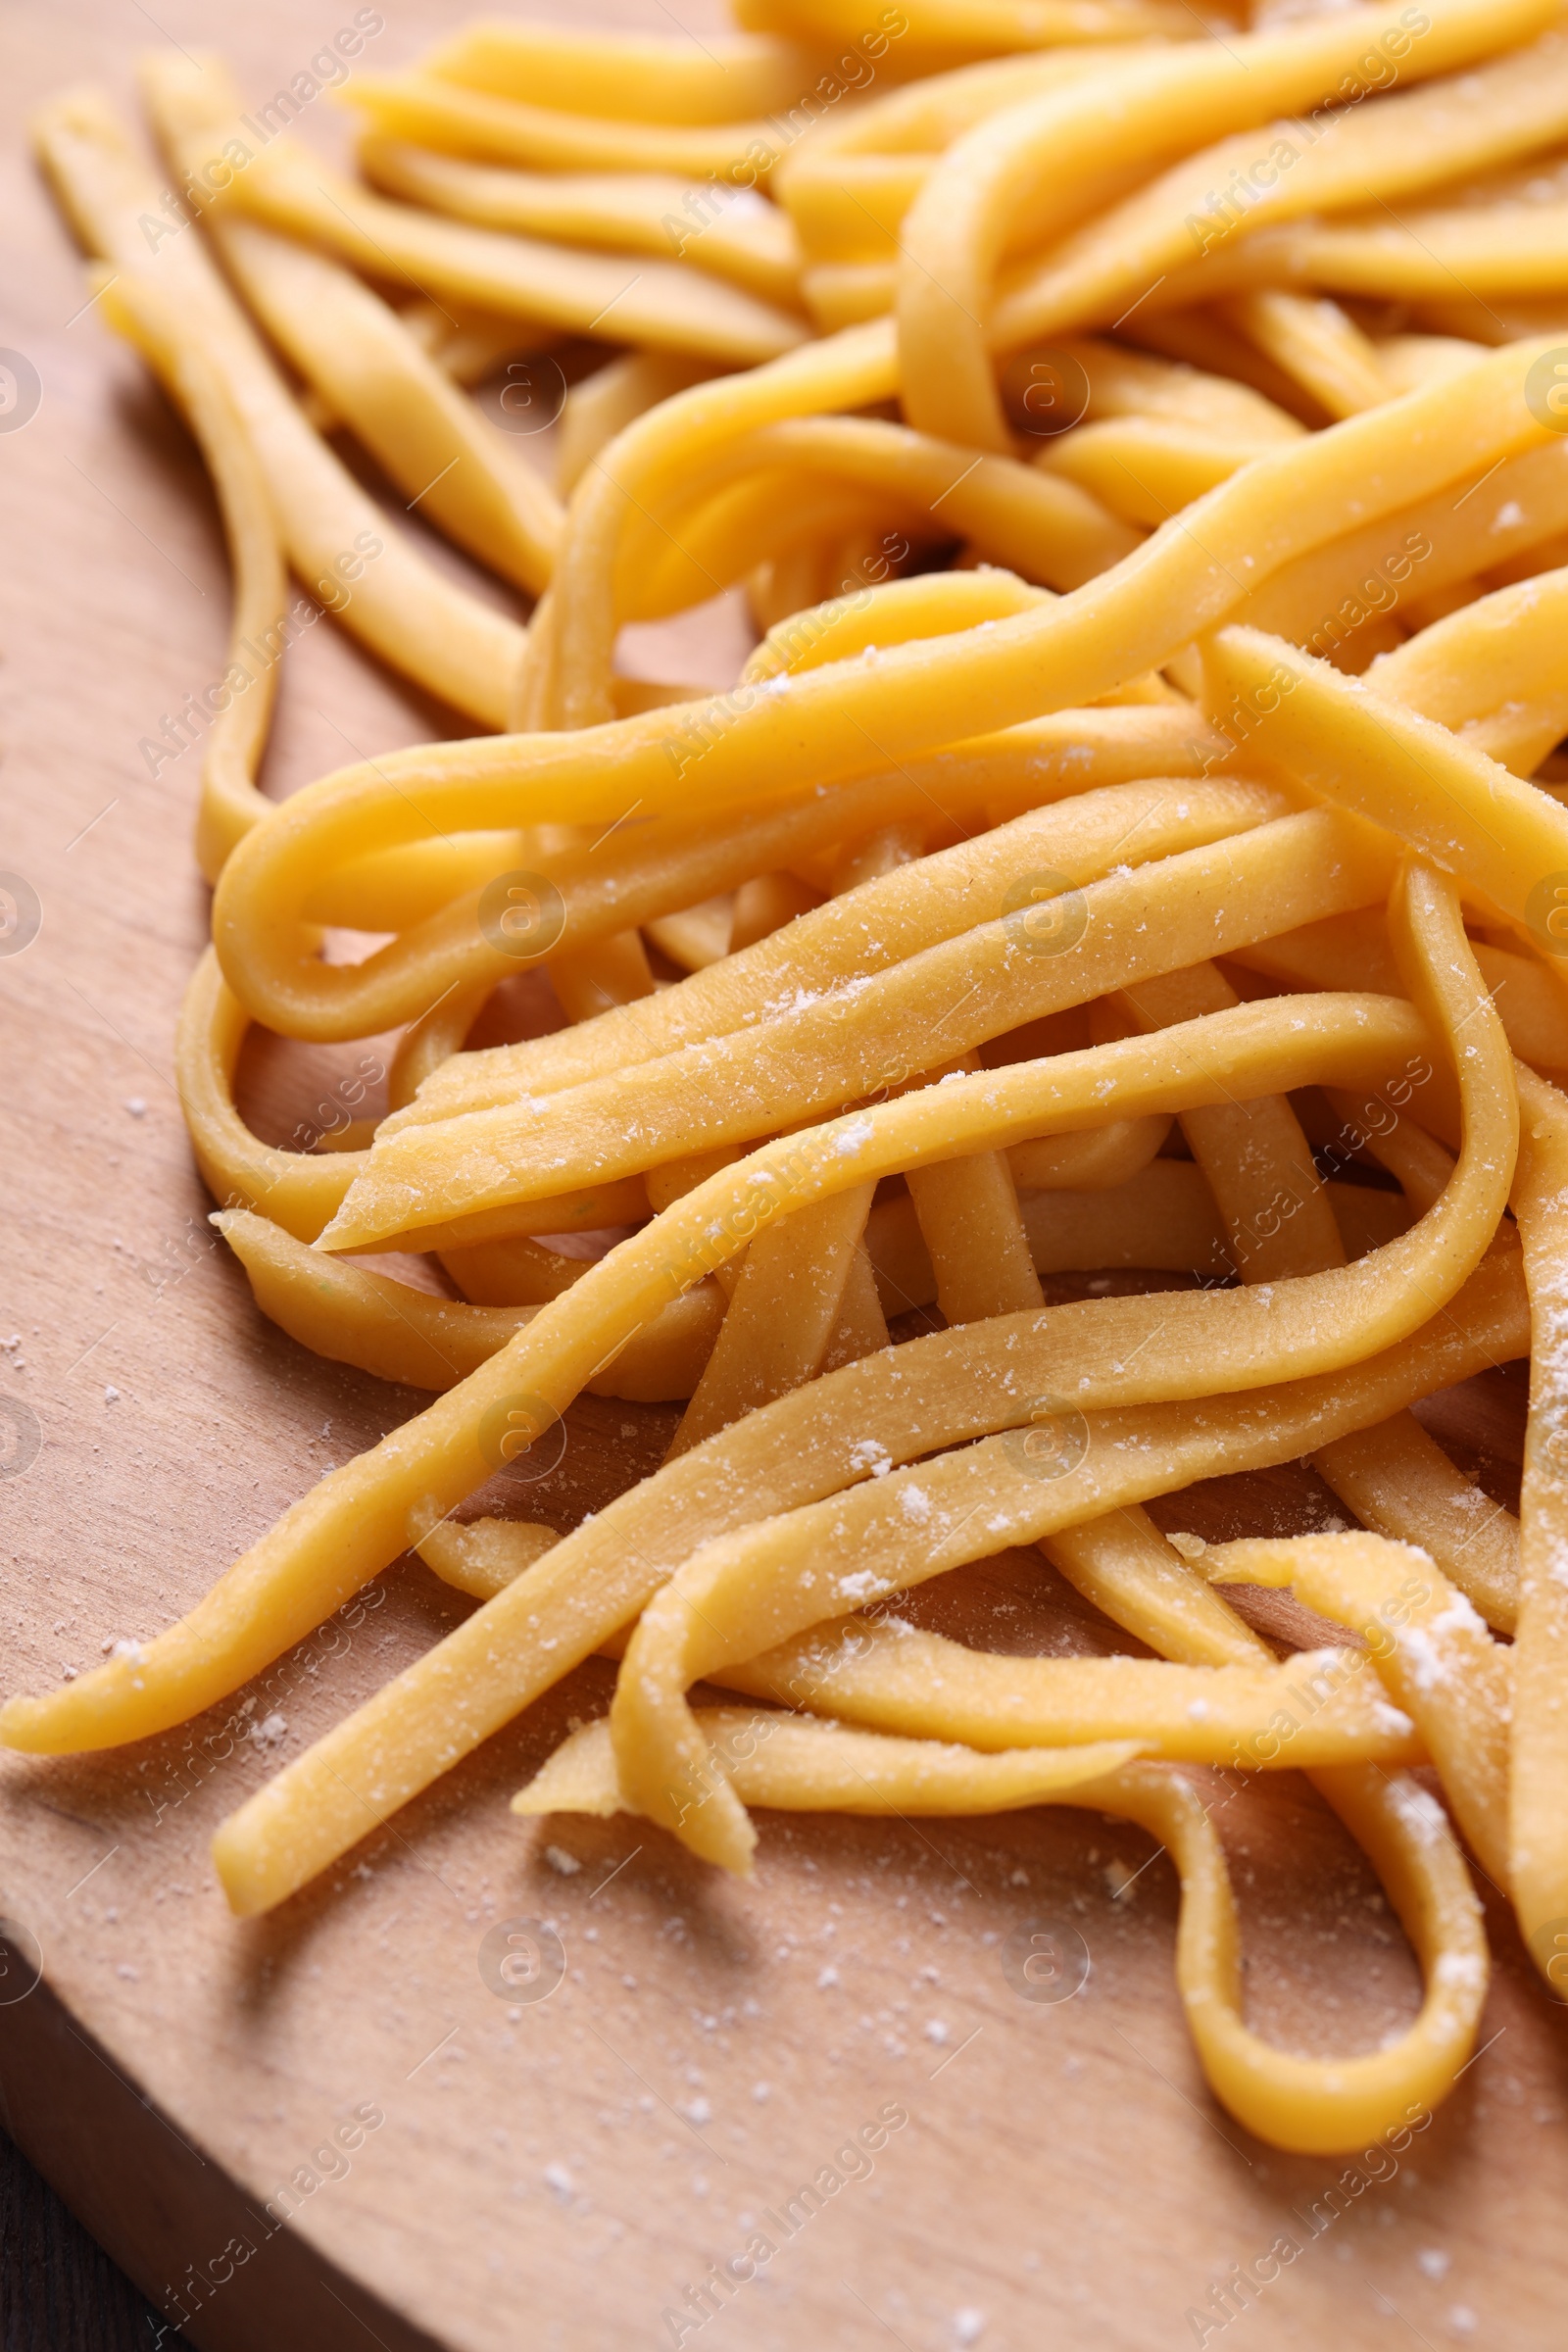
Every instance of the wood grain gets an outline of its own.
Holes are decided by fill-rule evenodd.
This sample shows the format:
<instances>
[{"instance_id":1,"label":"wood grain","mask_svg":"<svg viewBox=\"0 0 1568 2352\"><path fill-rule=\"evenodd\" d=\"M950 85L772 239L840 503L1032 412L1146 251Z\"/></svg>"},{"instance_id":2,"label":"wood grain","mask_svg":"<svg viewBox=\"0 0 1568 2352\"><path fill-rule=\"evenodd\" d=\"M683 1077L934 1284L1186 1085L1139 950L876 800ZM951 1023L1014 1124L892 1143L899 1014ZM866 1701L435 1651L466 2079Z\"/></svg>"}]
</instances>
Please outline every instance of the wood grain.
<instances>
[{"instance_id":1,"label":"wood grain","mask_svg":"<svg viewBox=\"0 0 1568 2352\"><path fill-rule=\"evenodd\" d=\"M74 2218L49 2184L8 2137L0 2133L0 2339L10 2352L144 2352L162 2322L140 2293ZM165 2337L166 2352L178 2352L185 2339L176 2335Z\"/></svg>"},{"instance_id":2,"label":"wood grain","mask_svg":"<svg viewBox=\"0 0 1568 2352\"><path fill-rule=\"evenodd\" d=\"M1563 2021L1523 1966L1501 1904L1488 1897L1499 1966L1475 2066L1396 2168L1313 2237L1305 2214L1339 2168L1264 2150L1207 2098L1171 1984L1174 1875L1137 1832L1063 1809L951 1825L765 1818L756 1883L722 1883L659 1833L627 1822L516 1824L504 1801L566 1728L607 1703L611 1669L594 1662L276 1916L241 1926L226 1916L207 1856L216 1823L271 1771L453 1624L466 1602L407 1561L233 1706L128 1752L0 1768L0 1909L37 1939L43 1983L0 2007L1 2119L155 2302L202 2347L534 2346L576 2352L695 2340L769 2352L1177 2346L1214 2284L1285 2232L1303 2249L1246 2315L1209 2333L1255 2346L1473 2342L1528 2352L1562 2342L1568 2153ZM24 156L25 108L69 79L104 79L129 103L134 51L160 36L227 52L248 94L270 93L341 20L302 1L167 0L157 9L59 0L6 10L5 336L40 372L43 404L24 430L0 435L4 865L39 893L41 933L0 965L6 1234L0 1402L37 1417L38 1458L3 1486L9 1690L34 1689L172 1618L329 1463L371 1441L422 1400L309 1357L265 1322L206 1224L170 1077L172 1020L207 919L190 851L193 761L146 775L137 740L221 666L226 572L201 469L178 424L83 303L79 268ZM1256 2020L1315 2050L1366 2045L1413 2010L1415 1972L1364 1865L1302 1783L1283 1775L1229 1804ZM267 782L279 794L348 759L447 727L324 624L292 653ZM671 1416L590 1400L572 1412L567 1455L525 1506L565 1528L657 1460ZM1030 1559L1010 1555L926 1601L993 1644L1095 1645L1102 1634ZM906 2113L865 2178L846 2179L699 2328L687 2295L887 2107ZM1055 2007L1016 1998L1004 1968L1004 1938L1035 1919L1076 1929L1093 1958L1084 1991ZM515 1917L554 1925L567 1973L549 2000L509 2005L480 1979L480 1938ZM1493 1376L1432 1416L1504 1482L1517 1445L1518 1376ZM1305 1472L1217 1493L1215 1526L1311 1524L1323 1501ZM376 67L409 59L455 12L390 5ZM271 1116L299 1115L349 1049L271 1074ZM380 2116L343 2163L317 2155L355 2110ZM593 21L666 25L653 0ZM266 1749L236 1732L272 1716L284 1727ZM693 0L681 20L699 36L720 21Z\"/></svg>"}]
</instances>

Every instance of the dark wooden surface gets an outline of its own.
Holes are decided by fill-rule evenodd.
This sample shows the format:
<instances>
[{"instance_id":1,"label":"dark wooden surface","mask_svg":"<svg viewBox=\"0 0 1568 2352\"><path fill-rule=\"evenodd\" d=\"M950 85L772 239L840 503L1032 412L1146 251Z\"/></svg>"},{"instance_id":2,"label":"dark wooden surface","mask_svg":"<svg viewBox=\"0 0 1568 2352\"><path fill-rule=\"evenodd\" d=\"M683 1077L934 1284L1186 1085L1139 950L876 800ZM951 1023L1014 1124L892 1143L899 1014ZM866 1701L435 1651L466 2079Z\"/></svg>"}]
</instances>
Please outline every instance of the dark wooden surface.
<instances>
[{"instance_id":1,"label":"dark wooden surface","mask_svg":"<svg viewBox=\"0 0 1568 2352\"><path fill-rule=\"evenodd\" d=\"M0 2132L0 2352L151 2352L164 2323L132 2283L113 2262L7 2135ZM182 2352L189 2342L183 2335L164 2333L161 2352Z\"/></svg>"}]
</instances>

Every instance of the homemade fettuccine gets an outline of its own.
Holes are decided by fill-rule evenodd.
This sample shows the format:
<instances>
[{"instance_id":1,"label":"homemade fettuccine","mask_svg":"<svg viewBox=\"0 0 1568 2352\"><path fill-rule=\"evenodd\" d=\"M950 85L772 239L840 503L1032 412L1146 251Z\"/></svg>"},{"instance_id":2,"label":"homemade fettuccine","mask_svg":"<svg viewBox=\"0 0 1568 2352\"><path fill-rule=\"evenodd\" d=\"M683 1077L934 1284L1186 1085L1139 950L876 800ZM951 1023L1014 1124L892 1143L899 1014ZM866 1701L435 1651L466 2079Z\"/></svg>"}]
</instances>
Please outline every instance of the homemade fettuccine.
<instances>
[{"instance_id":1,"label":"homemade fettuccine","mask_svg":"<svg viewBox=\"0 0 1568 2352\"><path fill-rule=\"evenodd\" d=\"M217 484L236 580L230 666L210 700L196 842L214 911L175 1045L191 1145L260 1310L316 1353L432 1393L425 1409L303 1495L182 1620L54 1691L8 1700L0 1738L44 1755L111 1747L171 1728L237 1689L405 1553L478 1604L444 1641L270 1780L218 1833L217 1868L236 1913L279 1904L596 1651L619 1661L613 1697L514 1798L518 1814L632 1812L744 1877L767 1808L951 1815L1065 1802L1137 1821L1169 1849L1183 1887L1176 1978L1207 2080L1241 2122L1290 2150L1356 2146L1446 2093L1472 2053L1490 1964L1468 1858L1506 1895L1548 1981L1568 1970L1568 34L1556 0L1386 0L1210 26L1160 0L1029 7L749 0L717 47L485 25L394 69L367 10L335 82L362 128L356 179L211 61L160 53L143 79L153 153L94 91L67 92L39 118L37 147L114 329L137 345L192 427ZM1206 1776L1303 1769L1377 1869L1426 1980L1419 2014L1377 2051L1306 2060L1260 2038L1244 2014L1237 1912ZM309 599L455 713L453 736L340 769L276 805L256 786L276 674ZM573 1528L469 1502L591 1393L670 1409L664 1464ZM399 1034L383 1105L304 1152L252 1133L235 1083L248 1031L327 1045ZM1100 1612L1100 1655L1001 1656L928 1629L906 1594L1022 1545ZM1452 1461L1414 1409L1463 1379L1529 1356L1532 1399L1517 1516ZM1204 1542L1183 1496L1199 1482L1307 1459L1343 1511L1332 1524ZM637 629L728 599L757 643L722 692L634 673ZM328 437L348 436L491 583L434 566ZM1238 1588L1290 1590L1313 1636L1294 1649L1232 1605Z\"/></svg>"}]
</instances>

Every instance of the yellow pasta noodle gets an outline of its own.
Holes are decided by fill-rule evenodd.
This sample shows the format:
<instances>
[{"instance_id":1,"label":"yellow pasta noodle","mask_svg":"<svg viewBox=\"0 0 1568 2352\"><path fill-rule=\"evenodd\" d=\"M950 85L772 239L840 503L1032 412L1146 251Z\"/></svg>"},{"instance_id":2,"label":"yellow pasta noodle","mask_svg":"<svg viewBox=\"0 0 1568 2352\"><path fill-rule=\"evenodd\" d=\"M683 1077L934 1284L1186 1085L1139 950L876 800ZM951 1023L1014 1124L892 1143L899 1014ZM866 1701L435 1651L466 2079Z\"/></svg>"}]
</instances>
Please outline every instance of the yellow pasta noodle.
<instances>
[{"instance_id":1,"label":"yellow pasta noodle","mask_svg":"<svg viewBox=\"0 0 1568 2352\"><path fill-rule=\"evenodd\" d=\"M1406 1714L1386 1702L1357 1650L1304 1652L1280 1666L1193 1666L1133 1658L1014 1659L979 1652L885 1615L871 1626L852 1619L836 1638L808 1635L718 1675L725 1686L872 1728L951 1738L983 1752L1031 1745L1056 1746L1120 1736L1134 1726L1147 1753L1191 1762L1306 1766L1361 1761L1403 1764L1426 1760ZM1282 1706L1319 1702L1301 1733L1287 1744L1268 1736Z\"/></svg>"},{"instance_id":2,"label":"yellow pasta noodle","mask_svg":"<svg viewBox=\"0 0 1568 2352\"><path fill-rule=\"evenodd\" d=\"M1521 1928L1536 1963L1554 1986L1560 1984L1564 1908L1568 1898L1568 1847L1558 1796L1568 1733L1561 1685L1560 1660L1567 1623L1558 1567L1565 1504L1562 1382L1563 1186L1568 1167L1568 1128L1562 1096L1538 1081L1520 1085L1524 1115L1520 1171L1515 1200L1533 1318L1531 1399L1521 1504L1519 1606L1512 1665L1510 1873Z\"/></svg>"},{"instance_id":3,"label":"yellow pasta noodle","mask_svg":"<svg viewBox=\"0 0 1568 2352\"><path fill-rule=\"evenodd\" d=\"M750 191L738 191L728 207L718 205L708 184L658 174L531 173L477 166L371 135L361 142L359 158L367 176L383 192L479 225L556 237L568 243L684 259L689 245L691 265L726 278L773 305L791 306L798 298L799 249L787 218Z\"/></svg>"},{"instance_id":4,"label":"yellow pasta noodle","mask_svg":"<svg viewBox=\"0 0 1568 2352\"><path fill-rule=\"evenodd\" d=\"M265 649L286 643L287 585L282 548L264 474L218 373L200 346L164 335L160 311L145 284L122 291L121 300L143 326L142 343L196 435L220 502L235 582L227 666L212 701L218 703L202 763L201 800L195 826L197 861L207 879L215 880L233 845L273 806L256 786L256 772L266 740L278 679L277 662L265 660Z\"/></svg>"},{"instance_id":5,"label":"yellow pasta noodle","mask_svg":"<svg viewBox=\"0 0 1568 2352\"><path fill-rule=\"evenodd\" d=\"M1261 1585L1290 1583L1306 1604L1360 1634L1383 1681L1422 1731L1461 1825L1489 1875L1507 1881L1506 1757L1511 1710L1507 1653L1494 1642L1468 1600L1444 1580L1427 1554L1376 1535L1335 1535L1276 1543L1248 1541L1201 1550L1200 1557L1209 1575L1249 1579Z\"/></svg>"},{"instance_id":6,"label":"yellow pasta noodle","mask_svg":"<svg viewBox=\"0 0 1568 2352\"><path fill-rule=\"evenodd\" d=\"M395 529L308 424L203 250L162 211L158 181L135 154L108 107L90 93L56 102L37 122L41 155L82 241L121 272L121 282L105 287L99 307L127 332L178 345L195 338L217 370L260 463L291 564L306 584L341 611L347 626L452 706L492 726L506 715L506 680L521 657L522 636L515 624L447 579ZM137 299L143 277L158 306ZM168 233L151 237L143 222Z\"/></svg>"}]
</instances>

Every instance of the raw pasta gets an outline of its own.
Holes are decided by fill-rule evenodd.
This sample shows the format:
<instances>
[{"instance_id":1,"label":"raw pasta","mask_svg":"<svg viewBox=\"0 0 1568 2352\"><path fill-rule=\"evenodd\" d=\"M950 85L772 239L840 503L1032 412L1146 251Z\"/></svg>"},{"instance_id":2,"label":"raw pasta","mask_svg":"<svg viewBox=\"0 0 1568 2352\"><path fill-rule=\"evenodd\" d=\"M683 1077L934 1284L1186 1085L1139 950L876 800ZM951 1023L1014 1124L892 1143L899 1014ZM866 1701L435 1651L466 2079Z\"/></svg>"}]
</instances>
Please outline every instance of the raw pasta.
<instances>
[{"instance_id":1,"label":"raw pasta","mask_svg":"<svg viewBox=\"0 0 1568 2352\"><path fill-rule=\"evenodd\" d=\"M744 1877L760 1808L957 1815L1062 1801L1141 1822L1181 1876L1177 1983L1211 2087L1250 2129L1290 2150L1351 2148L1447 2093L1472 2052L1490 1966L1467 1848L1556 1984L1568 1949L1568 53L1555 0L1382 0L1216 32L1160 0L1034 5L738 0L736 36L714 48L485 24L402 73L351 75L363 180L254 125L217 62L158 57L143 89L180 213L106 99L74 91L42 114L37 146L113 329L135 343L190 424L217 483L235 576L230 683L208 741L195 839L214 912L175 1050L192 1149L260 1311L316 1353L435 1394L421 1412L303 1495L181 1621L53 1691L5 1703L0 1739L42 1755L114 1747L179 1723L239 1687L405 1552L480 1604L426 1655L271 1778L218 1833L219 1877L241 1916L279 1904L590 1655L620 1660L610 1715L576 1729L514 1803L518 1814L631 1811ZM1236 1909L1202 1774L1304 1769L1377 1869L1424 1971L1420 2014L1376 2052L1302 2059L1245 2020ZM275 806L256 783L289 612L287 569L383 660L482 730L344 767ZM682 1407L663 1465L575 1529L460 1510L586 1393ZM1106 1623L1108 1655L1003 1657L920 1628L901 1596L1009 1546L1034 1545ZM323 1044L400 1033L384 1111L307 1152L265 1145L234 1094L248 1030ZM1479 1371L1529 1356L1532 1399L1517 1518L1457 1467L1410 1408ZM1307 1456L1348 1516L1334 1529L1208 1542L1182 1530L1186 1489ZM621 674L624 626L692 612L726 593L759 643L724 692ZM330 448L346 432L496 584L483 596L430 564ZM1286 1589L1337 1638L1292 1651L1230 1605L1234 1587ZM558 1025L470 1046L516 973L545 975ZM469 390L501 368L501 423L558 376L558 431L507 441ZM425 1289L354 1258L423 1253ZM367 937L358 960L322 956L328 927Z\"/></svg>"}]
</instances>

